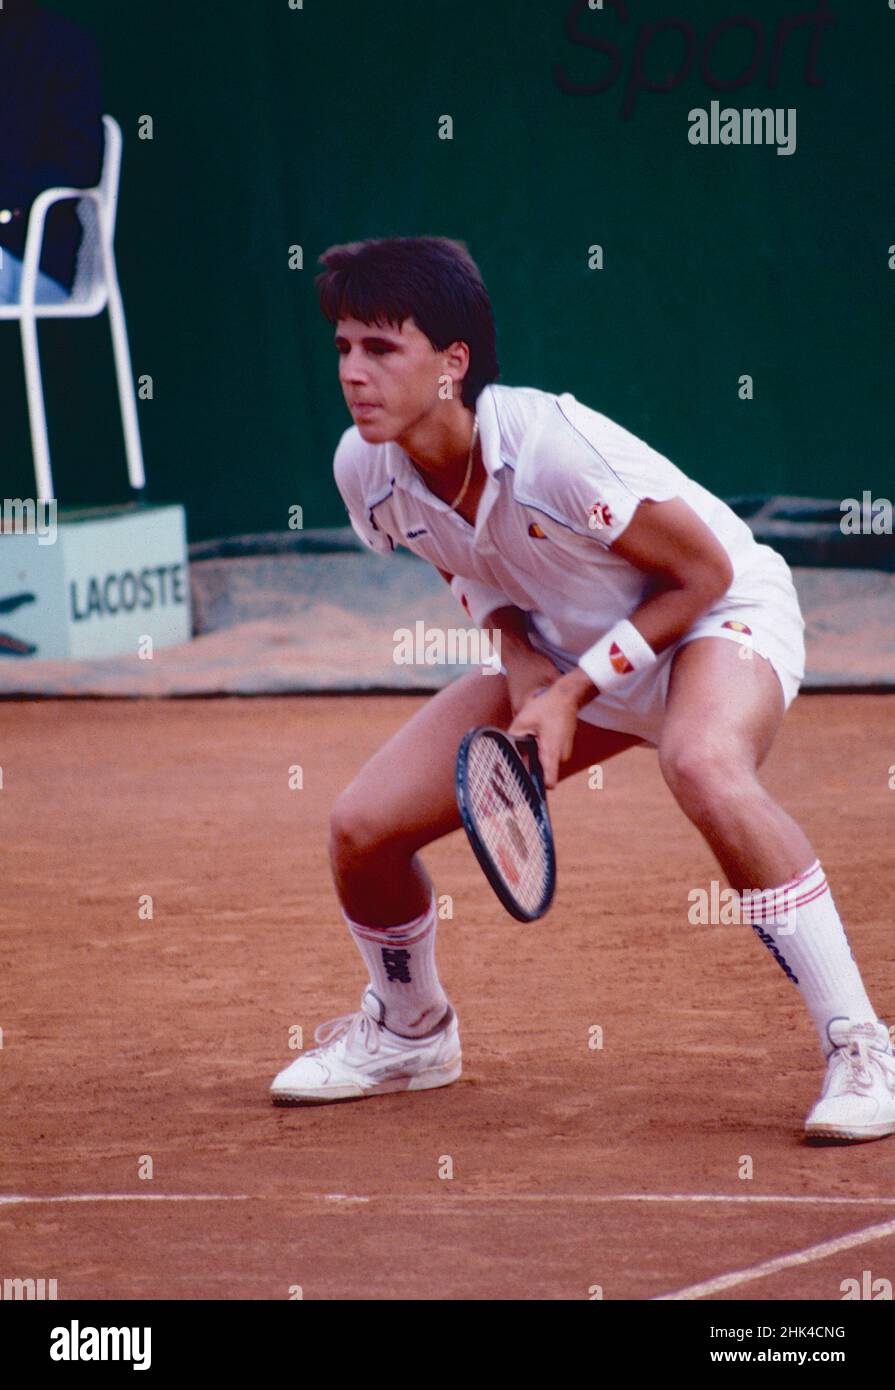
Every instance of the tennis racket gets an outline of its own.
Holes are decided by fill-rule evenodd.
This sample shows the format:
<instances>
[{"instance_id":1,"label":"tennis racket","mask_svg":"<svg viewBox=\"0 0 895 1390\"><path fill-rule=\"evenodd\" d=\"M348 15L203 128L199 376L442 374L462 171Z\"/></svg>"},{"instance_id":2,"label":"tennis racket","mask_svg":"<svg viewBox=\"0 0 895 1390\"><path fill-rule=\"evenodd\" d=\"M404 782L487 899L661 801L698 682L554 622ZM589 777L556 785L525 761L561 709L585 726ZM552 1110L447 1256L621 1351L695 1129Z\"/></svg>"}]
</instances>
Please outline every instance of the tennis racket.
<instances>
[{"instance_id":1,"label":"tennis racket","mask_svg":"<svg viewBox=\"0 0 895 1390\"><path fill-rule=\"evenodd\" d=\"M457 755L455 780L457 801L464 828L480 865L503 906L517 920L530 923L544 915L552 903L556 881L555 850L537 744L535 738L514 739L495 727L481 726L469 731L462 739ZM528 759L528 768L522 758L523 752Z\"/></svg>"}]
</instances>

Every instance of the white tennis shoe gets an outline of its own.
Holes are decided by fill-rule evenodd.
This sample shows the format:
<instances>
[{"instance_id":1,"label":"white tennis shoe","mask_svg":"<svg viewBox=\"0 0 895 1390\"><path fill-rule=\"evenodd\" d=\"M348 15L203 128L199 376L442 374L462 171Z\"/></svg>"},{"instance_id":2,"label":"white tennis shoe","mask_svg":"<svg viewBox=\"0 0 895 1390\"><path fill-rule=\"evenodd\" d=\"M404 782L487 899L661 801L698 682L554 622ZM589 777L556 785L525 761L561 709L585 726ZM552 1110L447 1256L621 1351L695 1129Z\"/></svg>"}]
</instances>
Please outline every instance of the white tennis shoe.
<instances>
[{"instance_id":1,"label":"white tennis shoe","mask_svg":"<svg viewBox=\"0 0 895 1390\"><path fill-rule=\"evenodd\" d=\"M320 1045L304 1054L277 1075L270 1089L274 1105L321 1104L407 1090L421 1090L446 1086L461 1076L461 1053L457 1020L451 1007L437 1030L421 1038L407 1038L391 1032L381 1023L386 1013L377 995L368 987L362 995L360 1012L342 1016L317 1027L314 1040Z\"/></svg>"},{"instance_id":2,"label":"white tennis shoe","mask_svg":"<svg viewBox=\"0 0 895 1390\"><path fill-rule=\"evenodd\" d=\"M854 1141L877 1139L895 1133L895 1059L886 1026L882 1023L850 1024L847 1019L837 1019L830 1024L828 1031L833 1050L828 1059L828 1069L821 1097L810 1112L805 1123L805 1133L809 1138Z\"/></svg>"}]
</instances>

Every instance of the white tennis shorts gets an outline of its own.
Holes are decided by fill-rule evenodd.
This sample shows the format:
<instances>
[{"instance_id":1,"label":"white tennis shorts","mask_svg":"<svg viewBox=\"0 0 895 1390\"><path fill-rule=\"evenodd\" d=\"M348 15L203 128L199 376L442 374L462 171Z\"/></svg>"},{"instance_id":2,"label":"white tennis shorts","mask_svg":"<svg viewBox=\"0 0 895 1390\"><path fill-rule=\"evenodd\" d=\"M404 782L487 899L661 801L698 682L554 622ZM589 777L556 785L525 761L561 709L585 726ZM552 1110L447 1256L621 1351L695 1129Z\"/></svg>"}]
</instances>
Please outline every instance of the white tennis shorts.
<instances>
[{"instance_id":1,"label":"white tennis shorts","mask_svg":"<svg viewBox=\"0 0 895 1390\"><path fill-rule=\"evenodd\" d=\"M804 622L787 564L765 566L752 587L750 601L733 603L724 598L699 619L679 641L661 653L656 663L624 683L623 693L620 688L598 696L581 710L578 716L590 724L635 735L651 746L658 746L673 659L678 649L697 638L716 637L738 643L744 661L753 659L756 654L768 660L780 681L786 709L796 697L805 672ZM535 631L529 631L529 641L548 656L565 672L577 665L577 658L549 646Z\"/></svg>"}]
</instances>

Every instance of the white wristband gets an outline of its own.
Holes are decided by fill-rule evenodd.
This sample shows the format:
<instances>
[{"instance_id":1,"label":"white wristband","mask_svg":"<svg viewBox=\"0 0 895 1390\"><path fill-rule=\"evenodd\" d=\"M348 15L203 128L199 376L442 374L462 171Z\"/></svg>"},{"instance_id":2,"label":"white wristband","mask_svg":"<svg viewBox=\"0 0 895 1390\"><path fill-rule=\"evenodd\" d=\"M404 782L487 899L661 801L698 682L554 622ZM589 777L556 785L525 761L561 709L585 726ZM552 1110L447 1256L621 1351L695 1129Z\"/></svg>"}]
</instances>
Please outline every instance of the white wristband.
<instances>
[{"instance_id":1,"label":"white wristband","mask_svg":"<svg viewBox=\"0 0 895 1390\"><path fill-rule=\"evenodd\" d=\"M578 664L601 693L623 685L627 677L644 669L657 661L657 655L632 623L622 619L579 658Z\"/></svg>"},{"instance_id":2,"label":"white wristband","mask_svg":"<svg viewBox=\"0 0 895 1390\"><path fill-rule=\"evenodd\" d=\"M511 606L511 600L499 591L480 581L467 579L460 576L454 576L451 583L451 591L465 608L476 627L481 628L488 615L501 608Z\"/></svg>"}]
</instances>

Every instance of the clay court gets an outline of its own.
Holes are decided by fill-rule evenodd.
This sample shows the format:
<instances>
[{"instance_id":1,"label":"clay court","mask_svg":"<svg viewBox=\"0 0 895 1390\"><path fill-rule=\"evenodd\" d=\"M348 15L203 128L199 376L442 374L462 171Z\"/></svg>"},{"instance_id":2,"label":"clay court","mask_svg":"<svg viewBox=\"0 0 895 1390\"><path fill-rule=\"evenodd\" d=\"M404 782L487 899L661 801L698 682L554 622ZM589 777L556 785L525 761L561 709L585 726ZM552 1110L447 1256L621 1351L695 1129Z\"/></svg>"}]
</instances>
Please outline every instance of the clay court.
<instances>
[{"instance_id":1,"label":"clay court","mask_svg":"<svg viewBox=\"0 0 895 1390\"><path fill-rule=\"evenodd\" d=\"M420 697L369 696L147 701L7 701L0 704L6 880L2 916L2 1104L8 1127L0 1158L2 1275L56 1278L59 1299L586 1299L716 1298L841 1300L843 1279L895 1278L893 1140L848 1147L806 1147L799 1131L823 1075L814 1035L799 998L746 926L691 926L688 893L719 876L713 860L664 787L653 751L637 748L606 764L601 791L579 776L551 796L560 870L556 906L543 922L522 928L494 900L460 831L427 853L438 893L452 896L453 918L440 923L440 972L460 1017L465 1075L451 1088L326 1107L273 1109L266 1089L289 1057L290 1029L300 1025L306 1048L318 1023L356 1008L364 975L328 882L327 811L356 768L418 705ZM802 695L791 711L762 776L813 837L880 1014L895 1022L892 861L895 701L886 695ZM303 767L303 789L289 789L289 767ZM149 894L153 918L140 918L140 897Z\"/></svg>"}]
</instances>

